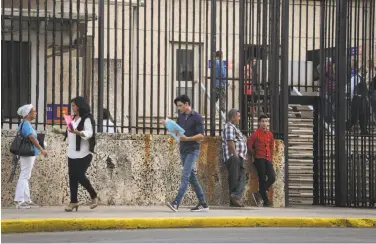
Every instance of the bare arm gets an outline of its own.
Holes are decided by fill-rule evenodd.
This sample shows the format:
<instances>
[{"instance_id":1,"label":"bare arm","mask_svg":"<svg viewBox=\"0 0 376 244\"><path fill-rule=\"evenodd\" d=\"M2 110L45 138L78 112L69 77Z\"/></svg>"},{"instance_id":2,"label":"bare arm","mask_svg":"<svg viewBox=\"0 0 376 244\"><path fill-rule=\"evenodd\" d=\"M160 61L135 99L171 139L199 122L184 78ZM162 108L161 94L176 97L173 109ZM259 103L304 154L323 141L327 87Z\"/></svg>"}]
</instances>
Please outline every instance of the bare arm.
<instances>
[{"instance_id":1,"label":"bare arm","mask_svg":"<svg viewBox=\"0 0 376 244\"><path fill-rule=\"evenodd\" d=\"M228 147L229 152L230 150L230 154L235 156L238 157L238 152L237 154L236 149L234 141L229 141L231 140L227 141Z\"/></svg>"},{"instance_id":2,"label":"bare arm","mask_svg":"<svg viewBox=\"0 0 376 244\"><path fill-rule=\"evenodd\" d=\"M46 151L42 148L37 139L31 134L28 137L28 138L33 145L45 156L47 156L47 155Z\"/></svg>"},{"instance_id":3,"label":"bare arm","mask_svg":"<svg viewBox=\"0 0 376 244\"><path fill-rule=\"evenodd\" d=\"M180 139L182 140L180 141L200 141L204 139L204 138L203 134L197 134L197 135L190 137L186 137L182 136Z\"/></svg>"}]
</instances>

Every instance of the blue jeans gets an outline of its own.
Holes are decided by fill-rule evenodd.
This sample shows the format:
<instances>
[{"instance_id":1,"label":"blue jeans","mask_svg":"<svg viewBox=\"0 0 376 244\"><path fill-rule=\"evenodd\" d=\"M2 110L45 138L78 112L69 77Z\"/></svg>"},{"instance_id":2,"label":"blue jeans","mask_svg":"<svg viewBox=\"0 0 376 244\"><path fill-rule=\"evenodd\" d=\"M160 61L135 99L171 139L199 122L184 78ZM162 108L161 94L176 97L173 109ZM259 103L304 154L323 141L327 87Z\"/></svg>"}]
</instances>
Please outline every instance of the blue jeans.
<instances>
[{"instance_id":1,"label":"blue jeans","mask_svg":"<svg viewBox=\"0 0 376 244\"><path fill-rule=\"evenodd\" d=\"M179 206L182 200L182 199L188 188L189 184L191 184L195 192L198 199L199 199L200 203L206 203L204 193L202 188L198 181L195 168L196 164L196 161L199 155L200 151L201 150L197 150L187 153L181 153L181 158L183 166L182 174L181 179L181 184L179 188L178 193L175 199Z\"/></svg>"}]
</instances>

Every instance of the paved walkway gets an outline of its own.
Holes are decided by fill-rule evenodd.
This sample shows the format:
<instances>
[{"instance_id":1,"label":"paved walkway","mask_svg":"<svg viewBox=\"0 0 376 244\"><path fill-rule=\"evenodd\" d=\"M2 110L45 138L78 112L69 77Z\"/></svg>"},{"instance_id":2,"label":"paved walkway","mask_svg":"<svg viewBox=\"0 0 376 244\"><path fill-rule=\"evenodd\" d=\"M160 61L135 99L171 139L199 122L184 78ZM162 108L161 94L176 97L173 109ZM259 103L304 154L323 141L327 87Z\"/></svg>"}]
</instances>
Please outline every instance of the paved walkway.
<instances>
[{"instance_id":1,"label":"paved walkway","mask_svg":"<svg viewBox=\"0 0 376 244\"><path fill-rule=\"evenodd\" d=\"M325 218L376 218L376 209L366 209L344 208L326 207L304 206L285 208L262 208L252 207L240 208L220 207L212 206L209 212L190 212L189 208L185 207L181 207L177 213L173 212L165 206L150 206L146 207L132 206L98 206L95 210L90 210L88 206L80 206L77 212L64 212L64 206L58 207L36 207L29 209L1 208L2 220L19 219L35 219L70 218L160 218L183 217L271 217L296 217Z\"/></svg>"}]
</instances>

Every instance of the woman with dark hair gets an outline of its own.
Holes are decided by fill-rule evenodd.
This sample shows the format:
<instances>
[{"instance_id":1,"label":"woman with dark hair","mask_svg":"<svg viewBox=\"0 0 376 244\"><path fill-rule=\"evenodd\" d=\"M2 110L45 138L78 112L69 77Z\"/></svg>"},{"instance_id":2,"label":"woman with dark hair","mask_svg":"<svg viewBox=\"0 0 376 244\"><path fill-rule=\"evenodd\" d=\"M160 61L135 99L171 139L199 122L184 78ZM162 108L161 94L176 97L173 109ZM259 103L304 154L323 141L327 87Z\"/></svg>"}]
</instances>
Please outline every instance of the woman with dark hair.
<instances>
[{"instance_id":1,"label":"woman with dark hair","mask_svg":"<svg viewBox=\"0 0 376 244\"><path fill-rule=\"evenodd\" d=\"M77 212L79 206L77 198L78 188L78 182L89 192L92 201L90 208L93 209L98 206L97 194L86 175L86 172L91 163L93 157L92 155L95 145L95 133L93 128L95 128L95 122L90 112L90 107L86 102L84 98L79 96L71 100L73 116L72 122L68 125L66 136L68 139L68 148L67 152L68 156L68 167L70 190L70 203L64 210L69 212L75 209Z\"/></svg>"}]
</instances>

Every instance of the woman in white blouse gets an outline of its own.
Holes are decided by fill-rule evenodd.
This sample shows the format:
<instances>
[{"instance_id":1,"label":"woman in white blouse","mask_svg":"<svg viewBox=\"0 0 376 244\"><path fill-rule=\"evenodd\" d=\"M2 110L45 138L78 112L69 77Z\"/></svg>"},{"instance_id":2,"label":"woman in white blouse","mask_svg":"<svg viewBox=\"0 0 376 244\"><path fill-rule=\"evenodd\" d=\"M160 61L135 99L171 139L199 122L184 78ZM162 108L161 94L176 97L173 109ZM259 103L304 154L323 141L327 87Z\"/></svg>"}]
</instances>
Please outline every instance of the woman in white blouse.
<instances>
[{"instance_id":1,"label":"woman in white blouse","mask_svg":"<svg viewBox=\"0 0 376 244\"><path fill-rule=\"evenodd\" d=\"M95 133L93 129L95 126L95 122L90 112L90 108L83 97L79 96L71 100L72 110L74 115L71 123L68 127L67 133L68 143L68 167L70 190L70 196L71 200L69 205L64 210L69 212L75 209L77 212L79 206L77 197L78 189L78 183L80 183L89 193L92 200L90 207L92 209L98 206L97 194L86 175L86 172L90 165L93 157L92 154L95 144Z\"/></svg>"}]
</instances>

